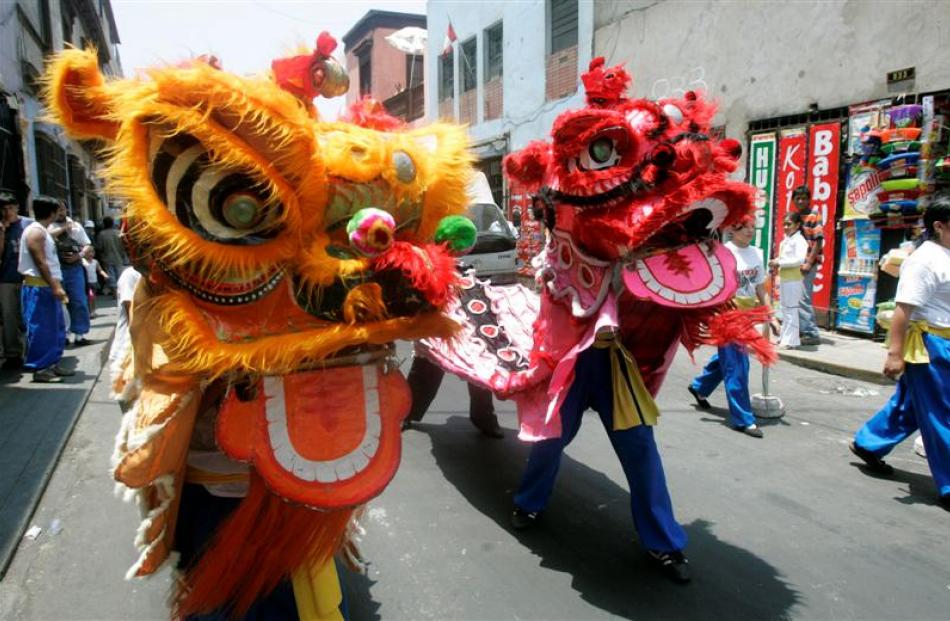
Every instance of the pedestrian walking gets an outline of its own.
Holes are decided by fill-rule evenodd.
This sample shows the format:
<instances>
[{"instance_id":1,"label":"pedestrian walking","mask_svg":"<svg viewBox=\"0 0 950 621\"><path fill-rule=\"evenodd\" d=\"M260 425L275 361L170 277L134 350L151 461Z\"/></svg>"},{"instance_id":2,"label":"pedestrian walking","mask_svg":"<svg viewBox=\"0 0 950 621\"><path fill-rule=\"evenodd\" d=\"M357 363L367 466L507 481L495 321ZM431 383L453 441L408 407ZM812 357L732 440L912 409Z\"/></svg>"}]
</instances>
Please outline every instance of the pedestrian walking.
<instances>
[{"instance_id":1,"label":"pedestrian walking","mask_svg":"<svg viewBox=\"0 0 950 621\"><path fill-rule=\"evenodd\" d=\"M749 354L741 345L729 344L718 348L701 373L687 388L702 409L711 408L707 398L720 383L724 384L729 411L729 422L734 429L756 438L762 438L764 434L757 426L751 403L748 386L749 374ZM750 215L730 228L731 238L725 245L735 258L738 277L738 286L734 300L737 307L750 309L759 306L771 307L770 299L765 287L766 271L762 250L750 245L754 235L754 221Z\"/></svg>"},{"instance_id":2,"label":"pedestrian walking","mask_svg":"<svg viewBox=\"0 0 950 621\"><path fill-rule=\"evenodd\" d=\"M118 230L114 228L114 219L107 216L103 218L102 227L96 238L97 254L102 265L109 276L108 288L115 294L119 277L124 268L129 264L127 255Z\"/></svg>"},{"instance_id":3,"label":"pedestrian walking","mask_svg":"<svg viewBox=\"0 0 950 621\"><path fill-rule=\"evenodd\" d=\"M780 281L780 302L782 313L782 324L778 346L782 349L794 349L801 345L799 330L799 306L804 292L801 268L807 258L808 246L801 232L801 216L793 212L786 215L783 225L785 236L780 245L779 256L768 263L770 267L779 271Z\"/></svg>"},{"instance_id":4,"label":"pedestrian walking","mask_svg":"<svg viewBox=\"0 0 950 621\"><path fill-rule=\"evenodd\" d=\"M403 430L410 428L413 422L420 422L437 394L445 373L444 370L417 352L414 356L407 378L412 397L412 406L402 426ZM469 397L469 417L472 424L485 436L498 439L503 438L504 434L498 422L493 403L492 392L467 381Z\"/></svg>"},{"instance_id":5,"label":"pedestrian walking","mask_svg":"<svg viewBox=\"0 0 950 621\"><path fill-rule=\"evenodd\" d=\"M21 295L23 320L26 330L26 352L24 368L33 371L33 382L58 382L64 376L73 375L72 371L68 371L59 365L64 351L66 335L65 317L63 305L69 300L62 284L62 273L53 238L47 228L56 218L59 202L55 199L47 197L38 197L33 199L33 210L36 221L31 223L25 228L21 238L18 259L18 270L24 277Z\"/></svg>"},{"instance_id":6,"label":"pedestrian walking","mask_svg":"<svg viewBox=\"0 0 950 621\"><path fill-rule=\"evenodd\" d=\"M89 344L87 336L90 330L90 315L86 281L86 271L82 262L83 253L91 246L91 242L83 227L68 216L65 204L61 202L57 211L56 219L49 227L55 241L62 272L62 281L68 297L68 330L73 336L71 344L81 346Z\"/></svg>"},{"instance_id":7,"label":"pedestrian walking","mask_svg":"<svg viewBox=\"0 0 950 621\"><path fill-rule=\"evenodd\" d=\"M822 217L819 209L811 207L811 195L807 185L802 185L793 190L792 199L801 220L802 235L808 245L806 257L800 268L802 275L802 294L798 309L799 315L799 329L801 345L820 345L820 340L813 303L814 281L822 265L824 241Z\"/></svg>"},{"instance_id":8,"label":"pedestrian walking","mask_svg":"<svg viewBox=\"0 0 950 621\"><path fill-rule=\"evenodd\" d=\"M890 474L894 469L882 459L898 444L919 428L929 466L937 488L939 503L950 511L950 192L935 197L925 212L924 219L928 239L902 264L895 300L896 305L891 322L887 357L883 371L888 377L899 378L895 392L889 402L857 432L850 448L876 474Z\"/></svg>"},{"instance_id":9,"label":"pedestrian walking","mask_svg":"<svg viewBox=\"0 0 950 621\"><path fill-rule=\"evenodd\" d=\"M23 367L24 337L20 297L23 278L18 269L20 241L24 230L33 220L19 214L19 202L12 192L0 191L0 322L2 322L3 369L14 371Z\"/></svg>"},{"instance_id":10,"label":"pedestrian walking","mask_svg":"<svg viewBox=\"0 0 950 621\"><path fill-rule=\"evenodd\" d=\"M105 272L96 258L94 247L88 246L84 252L82 261L86 274L87 295L89 303L90 318L94 318L97 316L95 303L97 292L100 291L99 281L108 281L108 274Z\"/></svg>"}]
</instances>

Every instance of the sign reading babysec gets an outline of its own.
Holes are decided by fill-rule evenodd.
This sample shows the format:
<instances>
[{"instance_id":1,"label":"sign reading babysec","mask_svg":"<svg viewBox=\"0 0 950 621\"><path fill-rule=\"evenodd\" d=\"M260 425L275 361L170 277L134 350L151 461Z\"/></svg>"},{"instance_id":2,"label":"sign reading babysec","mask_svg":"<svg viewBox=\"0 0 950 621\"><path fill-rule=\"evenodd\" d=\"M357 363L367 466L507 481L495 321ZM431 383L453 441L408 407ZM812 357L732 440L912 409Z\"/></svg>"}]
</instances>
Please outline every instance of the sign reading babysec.
<instances>
[{"instance_id":1,"label":"sign reading babysec","mask_svg":"<svg viewBox=\"0 0 950 621\"><path fill-rule=\"evenodd\" d=\"M768 256L771 248L771 214L774 195L776 138L775 133L752 135L750 145L748 182L756 188L755 209L755 234L752 244L763 251L763 256Z\"/></svg>"},{"instance_id":2,"label":"sign reading babysec","mask_svg":"<svg viewBox=\"0 0 950 621\"><path fill-rule=\"evenodd\" d=\"M840 148L840 123L834 122L825 124L813 125L809 128L809 156L808 169L810 176L811 204L813 210L817 209L821 216L824 239L822 256L823 260L814 282L813 297L813 305L817 308L828 309L831 301L832 275L834 265L835 211L837 202Z\"/></svg>"}]
</instances>

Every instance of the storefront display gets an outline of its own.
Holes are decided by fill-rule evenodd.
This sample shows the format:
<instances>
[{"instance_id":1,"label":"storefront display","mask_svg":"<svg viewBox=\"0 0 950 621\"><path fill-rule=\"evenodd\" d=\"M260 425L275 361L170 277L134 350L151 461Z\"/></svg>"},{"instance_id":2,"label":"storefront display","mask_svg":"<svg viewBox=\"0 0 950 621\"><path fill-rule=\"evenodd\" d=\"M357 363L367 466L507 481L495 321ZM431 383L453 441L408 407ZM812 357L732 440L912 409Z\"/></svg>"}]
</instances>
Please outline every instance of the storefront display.
<instances>
[{"instance_id":1,"label":"storefront display","mask_svg":"<svg viewBox=\"0 0 950 621\"><path fill-rule=\"evenodd\" d=\"M839 168L841 137L841 125L838 121L830 123L811 125L809 129L808 172L808 184L811 194L811 209L820 213L824 240L822 250L822 263L815 277L812 301L816 311L826 311L831 309L832 282L834 278L835 236L836 215L839 181Z\"/></svg>"},{"instance_id":2,"label":"storefront display","mask_svg":"<svg viewBox=\"0 0 950 621\"><path fill-rule=\"evenodd\" d=\"M919 233L923 212L935 192L950 188L950 91L924 96L904 95L896 100L886 99L850 106L846 124L838 120L811 122L798 117L794 126L773 125L770 121L759 122L760 130L749 138L748 180L759 189L756 214L758 227L756 240L770 257L782 238L781 222L792 205L791 194L796 187L805 183L811 192L812 207L822 212L825 237L824 265L816 280L814 303L817 310L830 309L834 328L876 336L874 317L877 305L893 298L897 277L880 271L879 258L899 246L908 248ZM838 183L846 186L839 195Z\"/></svg>"},{"instance_id":3,"label":"storefront display","mask_svg":"<svg viewBox=\"0 0 950 621\"><path fill-rule=\"evenodd\" d=\"M880 234L869 220L853 220L843 223L839 260L837 288L837 315L835 324L837 328L869 334L873 334L875 323L875 310L877 286L877 267L880 251Z\"/></svg>"},{"instance_id":4,"label":"storefront display","mask_svg":"<svg viewBox=\"0 0 950 621\"><path fill-rule=\"evenodd\" d=\"M776 137L773 132L752 136L750 141L749 170L747 181L756 188L755 210L755 233L752 244L762 250L763 256L767 257L771 254L772 231L771 209L775 193L775 181Z\"/></svg>"}]
</instances>

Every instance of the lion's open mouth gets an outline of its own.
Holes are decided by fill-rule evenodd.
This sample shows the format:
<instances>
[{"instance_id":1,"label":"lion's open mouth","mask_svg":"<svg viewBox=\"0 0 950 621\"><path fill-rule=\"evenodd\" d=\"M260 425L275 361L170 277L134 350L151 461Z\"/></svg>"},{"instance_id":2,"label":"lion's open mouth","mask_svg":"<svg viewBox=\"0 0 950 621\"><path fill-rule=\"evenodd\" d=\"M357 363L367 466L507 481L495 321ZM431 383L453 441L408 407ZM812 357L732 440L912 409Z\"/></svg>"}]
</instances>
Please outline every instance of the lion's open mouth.
<instances>
[{"instance_id":1,"label":"lion's open mouth","mask_svg":"<svg viewBox=\"0 0 950 621\"><path fill-rule=\"evenodd\" d=\"M409 408L408 386L399 372L389 372L379 363L300 372L284 376L265 377L253 399L242 400L232 391L225 400L218 417L216 436L219 446L232 458L253 463L270 487L283 497L320 509L335 509L354 506L365 502L382 491L397 470L400 454L399 424Z\"/></svg>"},{"instance_id":2,"label":"lion's open mouth","mask_svg":"<svg viewBox=\"0 0 950 621\"><path fill-rule=\"evenodd\" d=\"M728 214L728 206L719 198L706 198L690 205L681 211L677 218L654 233L640 246L627 255L630 261L622 276L628 289L638 297L649 299L664 306L681 307L704 307L722 303L733 293L736 284L735 260L730 252L719 243L717 231Z\"/></svg>"}]
</instances>

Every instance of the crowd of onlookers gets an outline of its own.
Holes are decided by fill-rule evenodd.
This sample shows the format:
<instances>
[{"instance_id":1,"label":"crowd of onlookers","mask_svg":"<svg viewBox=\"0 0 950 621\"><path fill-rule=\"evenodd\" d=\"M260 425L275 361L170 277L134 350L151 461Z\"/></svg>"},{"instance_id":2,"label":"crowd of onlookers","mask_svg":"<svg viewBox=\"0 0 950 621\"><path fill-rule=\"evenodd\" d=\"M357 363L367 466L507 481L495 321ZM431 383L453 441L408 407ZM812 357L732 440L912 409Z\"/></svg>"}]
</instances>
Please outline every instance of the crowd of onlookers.
<instances>
[{"instance_id":1,"label":"crowd of onlookers","mask_svg":"<svg viewBox=\"0 0 950 621\"><path fill-rule=\"evenodd\" d=\"M8 370L24 369L33 373L33 380L39 382L57 382L73 372L59 363L66 347L80 347L89 344L90 319L95 317L96 295L116 295L120 275L129 260L112 217L104 217L98 227L91 221L80 223L69 217L65 203L57 198L38 196L31 199L33 218L23 215L26 211L13 193L0 190L0 323L2 327L2 368Z\"/></svg>"}]
</instances>

